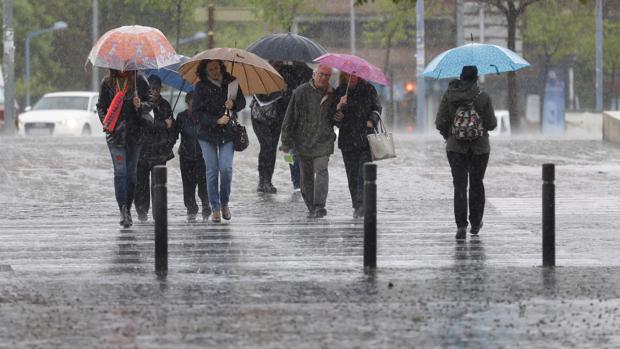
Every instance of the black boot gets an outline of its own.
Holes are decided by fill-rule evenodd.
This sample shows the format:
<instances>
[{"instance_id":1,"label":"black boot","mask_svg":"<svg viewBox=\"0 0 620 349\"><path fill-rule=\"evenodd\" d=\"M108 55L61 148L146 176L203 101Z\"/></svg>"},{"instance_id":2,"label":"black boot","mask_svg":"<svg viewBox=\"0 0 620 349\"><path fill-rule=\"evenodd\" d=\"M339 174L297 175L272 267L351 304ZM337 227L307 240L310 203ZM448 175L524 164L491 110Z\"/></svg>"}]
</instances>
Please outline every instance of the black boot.
<instances>
[{"instance_id":1,"label":"black boot","mask_svg":"<svg viewBox=\"0 0 620 349\"><path fill-rule=\"evenodd\" d=\"M122 206L120 209L120 219L119 224L122 226L124 226L126 218L126 213L125 215L126 209L125 211L125 206Z\"/></svg>"},{"instance_id":2,"label":"black boot","mask_svg":"<svg viewBox=\"0 0 620 349\"><path fill-rule=\"evenodd\" d=\"M277 188L273 186L273 184L269 181L265 181L264 184L264 192L270 194L276 194L277 192Z\"/></svg>"},{"instance_id":3,"label":"black boot","mask_svg":"<svg viewBox=\"0 0 620 349\"><path fill-rule=\"evenodd\" d=\"M263 193L267 192L266 183L264 177L259 177L259 182L256 191L259 193Z\"/></svg>"},{"instance_id":4,"label":"black boot","mask_svg":"<svg viewBox=\"0 0 620 349\"><path fill-rule=\"evenodd\" d=\"M125 212L125 219L123 225L124 228L128 228L132 226L133 224L132 218L131 215L131 211L130 207L127 206L123 206L123 208Z\"/></svg>"}]
</instances>

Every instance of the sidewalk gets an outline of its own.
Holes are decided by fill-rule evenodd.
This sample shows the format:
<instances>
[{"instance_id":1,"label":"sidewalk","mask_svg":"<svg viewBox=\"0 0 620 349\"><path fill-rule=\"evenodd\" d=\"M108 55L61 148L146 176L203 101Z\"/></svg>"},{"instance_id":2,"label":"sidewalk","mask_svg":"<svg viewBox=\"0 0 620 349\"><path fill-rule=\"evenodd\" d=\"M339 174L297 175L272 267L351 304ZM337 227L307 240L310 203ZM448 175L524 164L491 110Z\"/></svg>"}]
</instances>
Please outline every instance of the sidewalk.
<instances>
[{"instance_id":1,"label":"sidewalk","mask_svg":"<svg viewBox=\"0 0 620 349\"><path fill-rule=\"evenodd\" d=\"M120 231L113 193L111 163L103 139L0 139L0 206L0 348L231 348L248 347L271 348L445 348L583 347L612 348L620 346L620 260L617 224L620 213L620 148L588 140L494 139L486 179L487 207L481 236L458 245L454 239L451 176L441 141L436 138L419 138L402 135L397 138L398 159L378 162L378 268L375 274L365 274L362 268L362 221L353 221L342 159L338 150L330 163L330 188L327 219L308 220L300 197L293 195L285 162L279 157L274 178L280 193L270 197L256 194L257 141L245 152L235 154L230 224L186 224L177 158L169 163L169 275L163 280L154 276L153 222ZM541 269L541 163L556 163L556 269Z\"/></svg>"}]
</instances>

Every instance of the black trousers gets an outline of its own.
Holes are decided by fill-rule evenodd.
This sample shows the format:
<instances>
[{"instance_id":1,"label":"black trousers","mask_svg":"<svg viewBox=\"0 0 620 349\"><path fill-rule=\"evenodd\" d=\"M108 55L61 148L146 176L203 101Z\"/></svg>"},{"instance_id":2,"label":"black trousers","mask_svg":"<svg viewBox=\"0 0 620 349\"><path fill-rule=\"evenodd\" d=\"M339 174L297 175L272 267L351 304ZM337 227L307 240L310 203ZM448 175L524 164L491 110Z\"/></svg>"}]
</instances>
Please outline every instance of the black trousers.
<instances>
[{"instance_id":1,"label":"black trousers","mask_svg":"<svg viewBox=\"0 0 620 349\"><path fill-rule=\"evenodd\" d=\"M489 153L476 155L471 152L465 154L454 152L446 152L451 169L453 179L454 191L454 214L457 227L467 227L468 223L467 219L468 207L469 202L469 223L473 226L477 226L481 224L483 216L485 204L485 193L483 181L489 158ZM469 201L467 193L469 183Z\"/></svg>"},{"instance_id":2,"label":"black trousers","mask_svg":"<svg viewBox=\"0 0 620 349\"><path fill-rule=\"evenodd\" d=\"M259 178L269 183L271 183L275 165L277 152L277 148L281 130L281 121L265 122L256 121L252 119L253 128L259 142L260 148L258 160L258 166Z\"/></svg>"},{"instance_id":3,"label":"black trousers","mask_svg":"<svg viewBox=\"0 0 620 349\"><path fill-rule=\"evenodd\" d=\"M165 165L165 162L158 162L140 159L138 162L137 175L137 181L135 191L135 208L138 215L144 215L148 214L150 208L151 194L151 184L150 182L151 172L154 166L159 165Z\"/></svg>"},{"instance_id":4,"label":"black trousers","mask_svg":"<svg viewBox=\"0 0 620 349\"><path fill-rule=\"evenodd\" d=\"M209 210L209 206L207 190L205 161L202 158L197 160L189 160L182 157L180 159L180 166L183 189L184 204L187 210L187 214L198 214L198 205L196 199L196 186L198 189L198 196L201 201L203 209L203 214Z\"/></svg>"},{"instance_id":5,"label":"black trousers","mask_svg":"<svg viewBox=\"0 0 620 349\"><path fill-rule=\"evenodd\" d=\"M352 202L352 208L357 209L363 205L363 190L364 180L363 176L364 164L371 161L371 155L369 149L364 150L354 149L352 150L343 150L342 154L348 181L348 185Z\"/></svg>"}]
</instances>

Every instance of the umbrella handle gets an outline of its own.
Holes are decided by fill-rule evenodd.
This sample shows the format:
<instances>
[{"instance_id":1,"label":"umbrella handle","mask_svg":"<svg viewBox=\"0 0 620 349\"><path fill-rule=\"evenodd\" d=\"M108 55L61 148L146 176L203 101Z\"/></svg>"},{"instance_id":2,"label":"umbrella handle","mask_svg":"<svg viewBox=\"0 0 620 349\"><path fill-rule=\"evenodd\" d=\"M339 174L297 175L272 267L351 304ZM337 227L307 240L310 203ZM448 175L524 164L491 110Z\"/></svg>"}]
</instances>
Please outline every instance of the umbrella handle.
<instances>
[{"instance_id":1,"label":"umbrella handle","mask_svg":"<svg viewBox=\"0 0 620 349\"><path fill-rule=\"evenodd\" d=\"M181 87L177 96L176 100L172 109L173 113L175 109L180 98L181 93L183 90L185 84L185 80L183 80L182 83Z\"/></svg>"}]
</instances>

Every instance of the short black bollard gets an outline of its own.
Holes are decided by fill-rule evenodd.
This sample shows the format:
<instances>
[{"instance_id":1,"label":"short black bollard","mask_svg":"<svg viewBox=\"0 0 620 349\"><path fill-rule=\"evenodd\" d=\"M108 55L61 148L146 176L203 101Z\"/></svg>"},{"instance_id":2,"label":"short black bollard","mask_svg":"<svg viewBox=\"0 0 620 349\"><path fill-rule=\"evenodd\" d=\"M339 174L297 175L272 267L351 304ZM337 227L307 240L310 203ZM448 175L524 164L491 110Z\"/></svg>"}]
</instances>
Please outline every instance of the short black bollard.
<instances>
[{"instance_id":1,"label":"short black bollard","mask_svg":"<svg viewBox=\"0 0 620 349\"><path fill-rule=\"evenodd\" d=\"M167 220L167 189L166 185L167 181L167 166L159 165L153 168L153 213L155 224L155 268L156 272L167 272L168 268L168 243Z\"/></svg>"},{"instance_id":2,"label":"short black bollard","mask_svg":"<svg viewBox=\"0 0 620 349\"><path fill-rule=\"evenodd\" d=\"M373 163L364 163L364 195L363 199L364 209L364 268L376 268L377 241L376 224L376 183L377 165Z\"/></svg>"},{"instance_id":3,"label":"short black bollard","mask_svg":"<svg viewBox=\"0 0 620 349\"><path fill-rule=\"evenodd\" d=\"M555 188L554 183L555 177L554 168L554 164L543 164L542 170L543 180L543 212L543 232L542 237L543 259L543 266L555 266Z\"/></svg>"}]
</instances>

